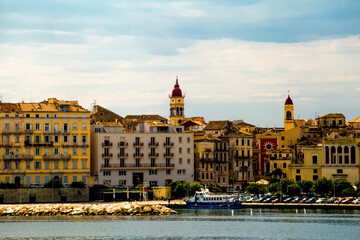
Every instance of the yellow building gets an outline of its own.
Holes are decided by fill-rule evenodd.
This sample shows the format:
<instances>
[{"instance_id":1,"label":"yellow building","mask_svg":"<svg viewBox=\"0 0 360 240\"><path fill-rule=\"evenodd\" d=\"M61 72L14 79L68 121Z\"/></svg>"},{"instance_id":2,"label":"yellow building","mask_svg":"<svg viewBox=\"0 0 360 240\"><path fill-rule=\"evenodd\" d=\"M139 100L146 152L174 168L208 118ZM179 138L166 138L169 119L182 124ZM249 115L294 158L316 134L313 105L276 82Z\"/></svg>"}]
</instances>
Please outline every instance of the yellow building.
<instances>
[{"instance_id":1,"label":"yellow building","mask_svg":"<svg viewBox=\"0 0 360 240\"><path fill-rule=\"evenodd\" d=\"M90 112L78 105L78 101L64 101L51 98L46 101L35 103L0 103L0 129L1 133L0 144L0 182L5 182L25 185L36 184L46 184L50 179L59 178L65 184L81 181L87 184L91 184L90 179Z\"/></svg>"},{"instance_id":2,"label":"yellow building","mask_svg":"<svg viewBox=\"0 0 360 240\"><path fill-rule=\"evenodd\" d=\"M294 127L295 126L294 117L294 108L292 99L291 99L289 95L285 102L284 109L284 123L285 131L286 131Z\"/></svg>"},{"instance_id":3,"label":"yellow building","mask_svg":"<svg viewBox=\"0 0 360 240\"><path fill-rule=\"evenodd\" d=\"M184 100L185 96L183 95L178 83L178 78L176 78L176 83L173 90L171 95L169 95L170 101L170 125L179 125L183 123L185 117L184 110Z\"/></svg>"}]
</instances>

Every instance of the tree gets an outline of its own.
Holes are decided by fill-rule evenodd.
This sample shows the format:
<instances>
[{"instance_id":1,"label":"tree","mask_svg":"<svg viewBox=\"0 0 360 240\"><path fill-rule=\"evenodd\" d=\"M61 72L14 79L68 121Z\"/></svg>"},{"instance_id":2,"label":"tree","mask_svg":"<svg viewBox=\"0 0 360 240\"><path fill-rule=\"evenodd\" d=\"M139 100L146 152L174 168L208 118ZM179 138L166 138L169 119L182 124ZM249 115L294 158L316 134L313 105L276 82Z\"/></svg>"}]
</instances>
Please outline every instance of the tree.
<instances>
[{"instance_id":1,"label":"tree","mask_svg":"<svg viewBox=\"0 0 360 240\"><path fill-rule=\"evenodd\" d=\"M62 188L63 186L63 185L60 179L56 178L54 179L50 179L49 182L44 185L45 188Z\"/></svg>"},{"instance_id":2,"label":"tree","mask_svg":"<svg viewBox=\"0 0 360 240\"><path fill-rule=\"evenodd\" d=\"M72 188L85 188L86 186L84 182L80 181L78 182L72 182L71 185Z\"/></svg>"},{"instance_id":3,"label":"tree","mask_svg":"<svg viewBox=\"0 0 360 240\"><path fill-rule=\"evenodd\" d=\"M189 189L190 191L190 184L188 182L182 181L177 181L170 183L172 196L175 198L181 198L185 197L188 191Z\"/></svg>"},{"instance_id":4,"label":"tree","mask_svg":"<svg viewBox=\"0 0 360 240\"><path fill-rule=\"evenodd\" d=\"M342 193L342 191L349 188L353 188L351 182L347 181L349 180L343 179L338 179L334 181L335 185L335 194L337 196L345 196ZM334 189L332 189L332 193L333 191Z\"/></svg>"},{"instance_id":5,"label":"tree","mask_svg":"<svg viewBox=\"0 0 360 240\"><path fill-rule=\"evenodd\" d=\"M262 185L263 184L251 183L250 185L245 188L246 192L247 192L251 194L263 194L267 192L267 190L266 186Z\"/></svg>"},{"instance_id":6,"label":"tree","mask_svg":"<svg viewBox=\"0 0 360 240\"><path fill-rule=\"evenodd\" d=\"M287 194L291 196L299 196L301 192L301 188L297 183L293 183L287 186Z\"/></svg>"},{"instance_id":7,"label":"tree","mask_svg":"<svg viewBox=\"0 0 360 240\"><path fill-rule=\"evenodd\" d=\"M355 197L357 194L356 190L352 187L351 188L347 188L343 190L342 190L341 194L342 196L351 197Z\"/></svg>"},{"instance_id":8,"label":"tree","mask_svg":"<svg viewBox=\"0 0 360 240\"><path fill-rule=\"evenodd\" d=\"M356 188L357 193L359 196L360 192L360 181L355 182L354 184Z\"/></svg>"},{"instance_id":9,"label":"tree","mask_svg":"<svg viewBox=\"0 0 360 240\"><path fill-rule=\"evenodd\" d=\"M323 177L323 178L316 180L314 184L314 189L315 193L319 194L324 196L324 195L328 197L329 195L329 194L333 188L332 180L328 180L327 178Z\"/></svg>"},{"instance_id":10,"label":"tree","mask_svg":"<svg viewBox=\"0 0 360 240\"><path fill-rule=\"evenodd\" d=\"M305 193L313 192L312 191L312 187L314 186L314 182L312 181L306 180L302 180L304 181L298 181L297 183L300 187L302 192Z\"/></svg>"},{"instance_id":11,"label":"tree","mask_svg":"<svg viewBox=\"0 0 360 240\"><path fill-rule=\"evenodd\" d=\"M283 175L283 171L279 168L274 169L271 173L271 175L277 179L277 178L281 179Z\"/></svg>"},{"instance_id":12,"label":"tree","mask_svg":"<svg viewBox=\"0 0 360 240\"><path fill-rule=\"evenodd\" d=\"M277 183L271 183L268 187L269 192L274 193L278 192L279 190L280 192L280 182L275 182Z\"/></svg>"},{"instance_id":13,"label":"tree","mask_svg":"<svg viewBox=\"0 0 360 240\"><path fill-rule=\"evenodd\" d=\"M288 194L288 186L293 184L295 183L294 180L288 179L283 179L280 181L279 188L279 192L280 190L282 194Z\"/></svg>"},{"instance_id":14,"label":"tree","mask_svg":"<svg viewBox=\"0 0 360 240\"><path fill-rule=\"evenodd\" d=\"M202 185L198 182L194 182L194 183L190 185L190 194L193 195L194 195L196 191L199 191L204 188L203 185Z\"/></svg>"}]
</instances>

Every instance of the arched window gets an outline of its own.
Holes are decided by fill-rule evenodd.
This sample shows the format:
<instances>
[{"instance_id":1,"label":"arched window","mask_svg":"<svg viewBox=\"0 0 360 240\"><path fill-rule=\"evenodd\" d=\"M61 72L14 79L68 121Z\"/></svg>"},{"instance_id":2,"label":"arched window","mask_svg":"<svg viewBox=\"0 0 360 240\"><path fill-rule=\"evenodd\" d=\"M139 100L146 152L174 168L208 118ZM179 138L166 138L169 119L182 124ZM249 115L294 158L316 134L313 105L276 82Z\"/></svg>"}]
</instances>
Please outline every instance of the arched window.
<instances>
[{"instance_id":1,"label":"arched window","mask_svg":"<svg viewBox=\"0 0 360 240\"><path fill-rule=\"evenodd\" d=\"M287 111L286 114L286 120L292 120L292 115L291 111Z\"/></svg>"}]
</instances>

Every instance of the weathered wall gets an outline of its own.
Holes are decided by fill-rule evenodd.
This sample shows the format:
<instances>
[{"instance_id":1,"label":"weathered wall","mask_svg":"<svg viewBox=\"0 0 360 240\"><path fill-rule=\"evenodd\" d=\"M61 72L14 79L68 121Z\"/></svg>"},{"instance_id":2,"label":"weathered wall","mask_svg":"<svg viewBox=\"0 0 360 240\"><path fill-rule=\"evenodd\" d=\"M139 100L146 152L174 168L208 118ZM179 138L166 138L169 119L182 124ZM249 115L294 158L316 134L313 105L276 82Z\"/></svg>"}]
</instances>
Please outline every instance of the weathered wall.
<instances>
[{"instance_id":1,"label":"weathered wall","mask_svg":"<svg viewBox=\"0 0 360 240\"><path fill-rule=\"evenodd\" d=\"M32 188L25 188L21 189L0 189L0 203L29 203L33 202L40 203L50 203L55 202L53 203L64 202L85 202L89 201L89 188L36 188L38 189Z\"/></svg>"}]
</instances>

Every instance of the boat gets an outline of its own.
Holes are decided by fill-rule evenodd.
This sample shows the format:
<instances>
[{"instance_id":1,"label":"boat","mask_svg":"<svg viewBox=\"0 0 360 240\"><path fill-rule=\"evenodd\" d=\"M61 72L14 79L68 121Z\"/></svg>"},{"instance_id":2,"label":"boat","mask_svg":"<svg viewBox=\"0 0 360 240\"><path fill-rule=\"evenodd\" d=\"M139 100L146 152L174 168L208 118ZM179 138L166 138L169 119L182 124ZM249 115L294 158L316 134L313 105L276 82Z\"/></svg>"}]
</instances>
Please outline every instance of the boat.
<instances>
[{"instance_id":1,"label":"boat","mask_svg":"<svg viewBox=\"0 0 360 240\"><path fill-rule=\"evenodd\" d=\"M187 208L194 209L236 209L241 208L242 204L238 195L220 194L216 194L210 193L210 191L209 190L205 188L200 191L196 191L195 195L191 198L189 200L185 201L187 205Z\"/></svg>"}]
</instances>

